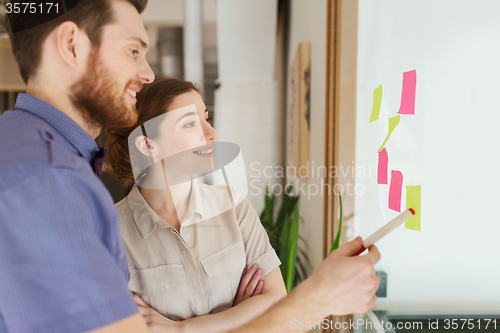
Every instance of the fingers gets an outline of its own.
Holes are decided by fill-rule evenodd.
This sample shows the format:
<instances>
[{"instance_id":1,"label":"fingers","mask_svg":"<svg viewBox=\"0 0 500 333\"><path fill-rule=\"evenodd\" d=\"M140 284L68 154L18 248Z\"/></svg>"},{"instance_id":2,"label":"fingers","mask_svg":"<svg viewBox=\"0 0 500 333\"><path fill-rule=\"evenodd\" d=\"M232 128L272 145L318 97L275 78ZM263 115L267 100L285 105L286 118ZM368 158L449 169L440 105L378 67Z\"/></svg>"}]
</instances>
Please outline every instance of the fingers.
<instances>
[{"instance_id":1,"label":"fingers","mask_svg":"<svg viewBox=\"0 0 500 333\"><path fill-rule=\"evenodd\" d=\"M135 302L138 306L147 306L147 305L139 296L135 295L133 295L133 298Z\"/></svg>"},{"instance_id":2,"label":"fingers","mask_svg":"<svg viewBox=\"0 0 500 333\"><path fill-rule=\"evenodd\" d=\"M150 315L150 309L146 307L144 307L138 306L139 313L145 318L149 317Z\"/></svg>"},{"instance_id":3,"label":"fingers","mask_svg":"<svg viewBox=\"0 0 500 333\"><path fill-rule=\"evenodd\" d=\"M242 275L238 289L233 302L233 306L235 306L247 299L253 296L261 294L264 286L264 283L260 279L263 273L262 269L258 268L257 264L253 264L249 269L244 269Z\"/></svg>"},{"instance_id":4,"label":"fingers","mask_svg":"<svg viewBox=\"0 0 500 333\"><path fill-rule=\"evenodd\" d=\"M238 288L237 297L241 299L242 298L243 298L246 293L247 288L254 275L257 270L257 264L253 264L248 271L243 270L245 271L245 273L243 277L242 277Z\"/></svg>"},{"instance_id":5,"label":"fingers","mask_svg":"<svg viewBox=\"0 0 500 333\"><path fill-rule=\"evenodd\" d=\"M248 268L249 267L245 265L244 269L243 270L240 280L241 280L242 277L243 279L243 277L246 273Z\"/></svg>"},{"instance_id":6,"label":"fingers","mask_svg":"<svg viewBox=\"0 0 500 333\"><path fill-rule=\"evenodd\" d=\"M255 291L263 272L262 273L262 269L259 268L255 273L252 278L252 279L248 285L248 286L245 292L245 298L248 298L252 296Z\"/></svg>"},{"instance_id":7,"label":"fingers","mask_svg":"<svg viewBox=\"0 0 500 333\"><path fill-rule=\"evenodd\" d=\"M354 240L345 244L335 251L323 262L319 265L308 280L313 282L307 285L309 289L308 293L314 294L314 299L325 299L324 307L328 309L328 314L341 315L352 313L363 313L367 311L375 304L376 300L375 294L379 285L379 279L375 276L374 265L380 260L380 254L376 246L370 246L368 254L361 256L352 256L359 251L362 245L362 239L359 237Z\"/></svg>"},{"instance_id":8,"label":"fingers","mask_svg":"<svg viewBox=\"0 0 500 333\"><path fill-rule=\"evenodd\" d=\"M369 252L368 254L363 256L364 258L369 259L372 263L374 265L379 261L381 257L380 253L375 245L372 245L369 249L368 248Z\"/></svg>"},{"instance_id":9,"label":"fingers","mask_svg":"<svg viewBox=\"0 0 500 333\"><path fill-rule=\"evenodd\" d=\"M367 308L368 308L365 312L369 311L372 307L376 304L377 298L374 294L371 299L367 304Z\"/></svg>"},{"instance_id":10,"label":"fingers","mask_svg":"<svg viewBox=\"0 0 500 333\"><path fill-rule=\"evenodd\" d=\"M376 281L375 285L373 289L373 294L377 294L376 293L379 287L380 281L380 279L376 276L375 275Z\"/></svg>"},{"instance_id":11,"label":"fingers","mask_svg":"<svg viewBox=\"0 0 500 333\"><path fill-rule=\"evenodd\" d=\"M133 298L135 302L138 307L139 313L146 318L147 317L150 315L150 308L139 296L135 295L133 295Z\"/></svg>"},{"instance_id":12,"label":"fingers","mask_svg":"<svg viewBox=\"0 0 500 333\"><path fill-rule=\"evenodd\" d=\"M260 280L255 289L254 294L253 292L252 297L258 295L260 295L262 292L264 285L264 281Z\"/></svg>"},{"instance_id":13,"label":"fingers","mask_svg":"<svg viewBox=\"0 0 500 333\"><path fill-rule=\"evenodd\" d=\"M358 237L351 241L341 246L336 250L331 253L335 253L336 255L347 256L352 256L358 252L363 244L362 238L358 236Z\"/></svg>"},{"instance_id":14,"label":"fingers","mask_svg":"<svg viewBox=\"0 0 500 333\"><path fill-rule=\"evenodd\" d=\"M152 309L148 306L147 305L145 306L138 305L138 309L140 314L144 317L146 318L150 316L151 315L151 311Z\"/></svg>"}]
</instances>

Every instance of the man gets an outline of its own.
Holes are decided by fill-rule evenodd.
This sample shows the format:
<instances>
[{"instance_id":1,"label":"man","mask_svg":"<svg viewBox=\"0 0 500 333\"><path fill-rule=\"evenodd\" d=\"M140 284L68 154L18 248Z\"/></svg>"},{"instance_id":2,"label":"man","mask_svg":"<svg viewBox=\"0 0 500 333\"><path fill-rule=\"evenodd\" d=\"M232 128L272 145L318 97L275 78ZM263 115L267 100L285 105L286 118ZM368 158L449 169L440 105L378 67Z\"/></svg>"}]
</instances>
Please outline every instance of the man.
<instances>
[{"instance_id":1,"label":"man","mask_svg":"<svg viewBox=\"0 0 500 333\"><path fill-rule=\"evenodd\" d=\"M68 0L59 2L61 13L54 18L23 12L10 16L8 24L14 54L27 87L27 93L19 96L13 111L7 111L0 119L0 270L0 332L88 332L110 333L147 332L145 323L127 288L128 268L116 214L111 197L98 178L102 157L93 139L104 129L130 126L136 121L135 95L144 84L154 81L154 75L145 58L148 47L148 38L139 15L145 8L148 0ZM291 318L300 321L317 320L329 314L339 315L368 310L375 301L374 293L379 283L372 270L380 255L374 246L368 256L350 257L362 246L359 239L343 246L320 265L310 278L264 316L238 331L279 331L288 329ZM36 1L35 12L47 11L46 2Z\"/></svg>"}]
</instances>

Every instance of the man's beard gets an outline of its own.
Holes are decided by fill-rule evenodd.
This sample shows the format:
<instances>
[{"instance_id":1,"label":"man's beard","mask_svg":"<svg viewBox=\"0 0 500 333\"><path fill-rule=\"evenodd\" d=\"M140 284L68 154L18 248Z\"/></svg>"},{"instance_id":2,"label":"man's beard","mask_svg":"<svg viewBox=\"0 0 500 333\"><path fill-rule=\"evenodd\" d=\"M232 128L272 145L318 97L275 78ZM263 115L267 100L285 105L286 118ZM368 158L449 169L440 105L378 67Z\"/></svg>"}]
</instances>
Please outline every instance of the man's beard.
<instances>
[{"instance_id":1,"label":"man's beard","mask_svg":"<svg viewBox=\"0 0 500 333\"><path fill-rule=\"evenodd\" d=\"M130 80L125 87L119 87L108 69L103 64L97 52L92 52L88 61L87 71L85 75L71 86L70 100L76 108L81 113L85 120L90 126L100 128L104 130L126 128L134 125L138 117L135 106L125 100L124 96L127 87L133 86L142 87L142 82Z\"/></svg>"}]
</instances>

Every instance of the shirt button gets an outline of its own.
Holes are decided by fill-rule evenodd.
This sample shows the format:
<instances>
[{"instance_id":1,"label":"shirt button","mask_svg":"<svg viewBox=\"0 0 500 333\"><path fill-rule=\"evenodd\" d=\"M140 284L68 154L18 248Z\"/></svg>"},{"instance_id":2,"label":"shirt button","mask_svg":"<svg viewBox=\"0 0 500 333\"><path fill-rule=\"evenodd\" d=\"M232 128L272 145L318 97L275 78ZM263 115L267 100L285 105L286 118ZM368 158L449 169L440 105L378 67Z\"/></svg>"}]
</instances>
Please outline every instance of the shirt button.
<instances>
[{"instance_id":1,"label":"shirt button","mask_svg":"<svg viewBox=\"0 0 500 333\"><path fill-rule=\"evenodd\" d=\"M45 132L45 135L47 139L52 140L54 139L53 134L49 132Z\"/></svg>"}]
</instances>

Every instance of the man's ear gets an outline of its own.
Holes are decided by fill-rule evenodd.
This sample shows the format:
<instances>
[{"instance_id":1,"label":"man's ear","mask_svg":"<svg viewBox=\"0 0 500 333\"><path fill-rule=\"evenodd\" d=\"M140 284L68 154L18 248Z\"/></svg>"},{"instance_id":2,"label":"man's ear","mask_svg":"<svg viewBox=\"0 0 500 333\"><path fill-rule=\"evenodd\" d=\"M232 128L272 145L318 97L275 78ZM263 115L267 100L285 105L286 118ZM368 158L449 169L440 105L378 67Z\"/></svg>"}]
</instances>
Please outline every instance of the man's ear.
<instances>
[{"instance_id":1,"label":"man's ear","mask_svg":"<svg viewBox=\"0 0 500 333\"><path fill-rule=\"evenodd\" d=\"M135 145L138 150L144 155L149 156L155 156L158 154L157 150L153 141L144 136L140 136L135 139Z\"/></svg>"},{"instance_id":2,"label":"man's ear","mask_svg":"<svg viewBox=\"0 0 500 333\"><path fill-rule=\"evenodd\" d=\"M72 68L77 68L79 64L86 61L89 52L90 42L86 34L72 21L65 21L57 27L56 42L58 52L63 60Z\"/></svg>"}]
</instances>

